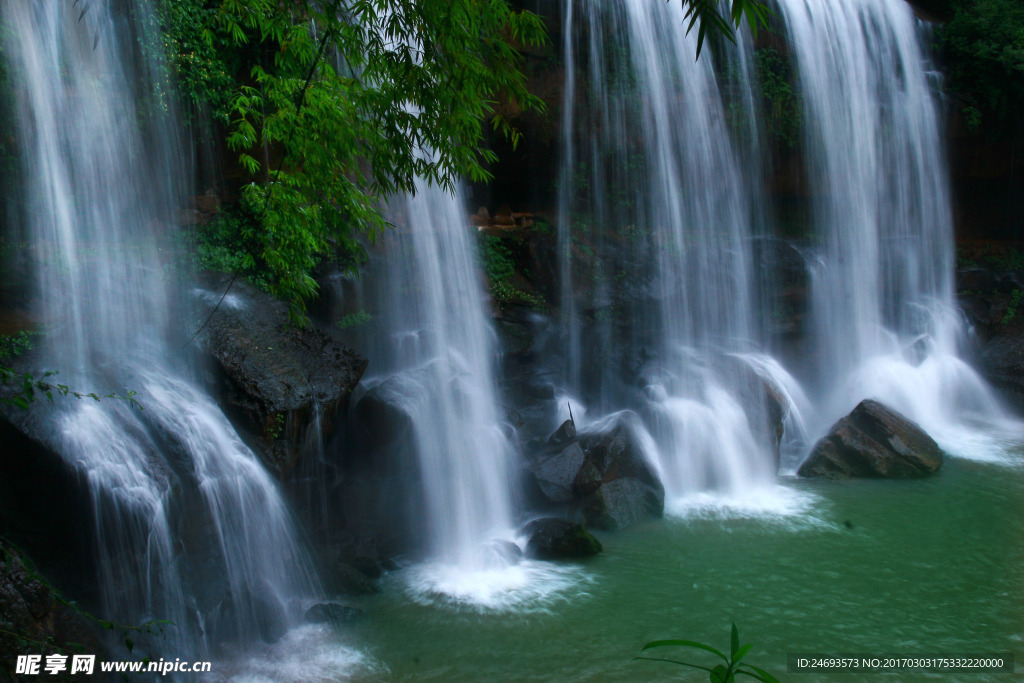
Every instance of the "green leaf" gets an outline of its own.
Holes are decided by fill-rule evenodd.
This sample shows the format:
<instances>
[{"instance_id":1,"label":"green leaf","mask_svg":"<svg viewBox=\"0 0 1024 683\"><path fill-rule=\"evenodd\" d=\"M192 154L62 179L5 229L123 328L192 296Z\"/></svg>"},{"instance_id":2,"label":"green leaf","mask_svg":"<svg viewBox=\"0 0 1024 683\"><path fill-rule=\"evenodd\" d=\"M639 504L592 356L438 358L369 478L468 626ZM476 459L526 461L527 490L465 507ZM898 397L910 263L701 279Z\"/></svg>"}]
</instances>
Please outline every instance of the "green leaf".
<instances>
[{"instance_id":1,"label":"green leaf","mask_svg":"<svg viewBox=\"0 0 1024 683\"><path fill-rule=\"evenodd\" d=\"M717 665L710 673L709 678L712 683L733 683L733 677L730 673L728 668L724 665Z\"/></svg>"},{"instance_id":2,"label":"green leaf","mask_svg":"<svg viewBox=\"0 0 1024 683\"><path fill-rule=\"evenodd\" d=\"M740 645L739 646L740 641L739 640L738 629L735 623L733 621L731 629L731 656L734 660L739 649Z\"/></svg>"},{"instance_id":3,"label":"green leaf","mask_svg":"<svg viewBox=\"0 0 1024 683\"><path fill-rule=\"evenodd\" d=\"M739 650L733 653L732 660L734 665L741 661L745 656L749 653L753 646L752 644L747 644L740 647Z\"/></svg>"}]
</instances>

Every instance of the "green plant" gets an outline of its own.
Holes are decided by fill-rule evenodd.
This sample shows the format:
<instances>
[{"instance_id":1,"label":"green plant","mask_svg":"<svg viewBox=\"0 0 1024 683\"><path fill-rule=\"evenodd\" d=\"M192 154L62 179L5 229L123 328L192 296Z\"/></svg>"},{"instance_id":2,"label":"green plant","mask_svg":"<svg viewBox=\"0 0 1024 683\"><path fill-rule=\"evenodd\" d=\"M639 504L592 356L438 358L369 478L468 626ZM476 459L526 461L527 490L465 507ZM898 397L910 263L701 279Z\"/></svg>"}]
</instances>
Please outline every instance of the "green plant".
<instances>
[{"instance_id":1,"label":"green plant","mask_svg":"<svg viewBox=\"0 0 1024 683\"><path fill-rule=\"evenodd\" d=\"M123 395L112 393L101 395L94 392L80 392L70 389L67 385L50 383L46 378L57 375L57 371L45 371L41 378L36 378L30 373L15 370L0 363L0 385L9 389L10 393L0 395L0 405L7 405L27 410L40 394L52 402L55 394L65 397L72 396L79 399L88 398L98 401L105 399L125 400L133 407L143 410L143 406L134 398L136 391L130 391Z\"/></svg>"},{"instance_id":2,"label":"green plant","mask_svg":"<svg viewBox=\"0 0 1024 683\"><path fill-rule=\"evenodd\" d=\"M1018 307L1024 297L1024 290L1016 289L1010 294L1010 300L1002 318L1000 321L1003 326L1009 324L1016 316Z\"/></svg>"},{"instance_id":3,"label":"green plant","mask_svg":"<svg viewBox=\"0 0 1024 683\"><path fill-rule=\"evenodd\" d=\"M372 315L364 310L360 310L355 312L344 315L335 323L338 328L343 330L364 325L372 320Z\"/></svg>"},{"instance_id":4,"label":"green plant","mask_svg":"<svg viewBox=\"0 0 1024 683\"><path fill-rule=\"evenodd\" d=\"M793 86L793 74L789 62L774 48L767 47L756 50L755 57L756 73L766 107L765 123L769 134L785 149L794 149L799 145L802 134L803 117L801 101Z\"/></svg>"},{"instance_id":5,"label":"green plant","mask_svg":"<svg viewBox=\"0 0 1024 683\"><path fill-rule=\"evenodd\" d=\"M10 358L19 356L33 348L33 338L42 334L35 330L22 330L10 335L0 335L0 359Z\"/></svg>"},{"instance_id":6,"label":"green plant","mask_svg":"<svg viewBox=\"0 0 1024 683\"><path fill-rule=\"evenodd\" d=\"M711 646L700 642L687 640L658 640L649 642L643 646L642 651L664 647L683 647L701 650L712 653L725 662L712 667L671 659L648 657L635 657L634 660L661 661L698 669L708 672L711 683L734 683L737 675L747 676L766 683L778 683L777 679L768 672L749 664L740 664L752 648L752 644L740 645L738 630L734 622L731 632L731 644L729 656Z\"/></svg>"}]
</instances>

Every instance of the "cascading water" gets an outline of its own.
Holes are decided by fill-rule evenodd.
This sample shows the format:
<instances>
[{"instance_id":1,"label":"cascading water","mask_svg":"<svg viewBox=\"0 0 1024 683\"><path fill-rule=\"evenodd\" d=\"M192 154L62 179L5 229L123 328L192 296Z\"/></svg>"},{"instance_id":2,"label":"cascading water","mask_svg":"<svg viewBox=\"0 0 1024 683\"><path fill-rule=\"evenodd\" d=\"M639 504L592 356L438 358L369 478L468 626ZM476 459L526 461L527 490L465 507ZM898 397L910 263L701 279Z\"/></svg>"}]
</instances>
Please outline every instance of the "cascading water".
<instances>
[{"instance_id":1,"label":"cascading water","mask_svg":"<svg viewBox=\"0 0 1024 683\"><path fill-rule=\"evenodd\" d=\"M761 195L767 159L757 121L763 120L750 37L742 30L735 46L723 43L694 62L695 38L686 36L682 4L626 0L592 3L566 1L563 19L566 78L558 216L565 392L598 416L622 408L639 410L647 427L670 499L708 490L749 500L773 480L772 449L782 449L781 471L792 472L811 443L861 399L874 396L920 422L952 453L978 441L977 421L988 434L1016 428L976 373L958 357L959 325L953 300L951 211L936 104L912 11L902 0L782 0L777 7L804 108L806 174L813 201L806 241L799 245L810 272L810 314L802 332L806 350L795 354L802 385L769 353L777 349L762 296L784 290L771 270L760 271L764 245L776 244L772 202ZM763 392L784 407L785 436L773 444Z\"/></svg>"},{"instance_id":2,"label":"cascading water","mask_svg":"<svg viewBox=\"0 0 1024 683\"><path fill-rule=\"evenodd\" d=\"M574 3L566 3L565 34L566 98L563 115L564 153L559 206L559 251L563 258L561 307L567 343L566 390L600 413L628 406L641 411L655 441L658 459L670 499L710 489L733 495L769 485L774 473L768 440L759 437L767 416L750 368L736 354L757 348L749 242L753 231L755 201L746 188L753 184L740 161L752 152L733 144L729 125L750 129L750 119L741 120L726 106L709 57L694 61L695 37L686 35L682 4L627 0L607 3ZM736 68L746 69L746 54L740 53ZM745 90L737 99L749 102L753 97Z\"/></svg>"},{"instance_id":3,"label":"cascading water","mask_svg":"<svg viewBox=\"0 0 1024 683\"><path fill-rule=\"evenodd\" d=\"M213 402L188 378L192 373L183 356L173 273L164 223L182 203L187 172L179 160L173 115L158 108L152 91L160 71L140 46L159 44L141 32L149 6L91 0L87 3L9 0L1 6L7 31L4 47L16 85L19 141L27 201L22 223L36 253L39 299L47 334L41 361L72 388L135 390L143 411L111 398L97 402L56 399L52 408L38 402L32 409L51 426L43 438L86 477L94 505L97 562L105 617L129 624L166 618L166 639L142 645L178 657L199 658L221 643L274 637L288 624L287 610L318 593L317 579L293 532L290 515L274 483Z\"/></svg>"},{"instance_id":4,"label":"cascading water","mask_svg":"<svg viewBox=\"0 0 1024 683\"><path fill-rule=\"evenodd\" d=\"M486 321L484 293L472 236L460 201L439 188L419 182L417 194L392 201L391 212L397 227L386 235L364 278L368 304L374 319L368 345L376 376L363 380L367 389L381 392L410 418L412 455L417 461L423 510L411 513L423 517L418 531L426 534L428 563L413 570L412 587L418 598L448 600L483 607L497 607L539 597L559 586L557 569L545 572L543 565L510 557L501 545L514 537L513 490L517 487L513 459L516 447L499 414L494 375L495 335Z\"/></svg>"},{"instance_id":5,"label":"cascading water","mask_svg":"<svg viewBox=\"0 0 1024 683\"><path fill-rule=\"evenodd\" d=\"M812 391L823 398L821 430L867 396L879 398L921 423L952 452L962 452L966 422L979 419L991 429L1006 421L1002 408L972 369L957 357L961 326L954 305L952 212L937 109L911 8L906 2L875 0L836 3L825 0L782 0L778 5L788 33L805 105L808 176L814 198L813 219L819 243L813 250L811 324L813 358Z\"/></svg>"}]
</instances>

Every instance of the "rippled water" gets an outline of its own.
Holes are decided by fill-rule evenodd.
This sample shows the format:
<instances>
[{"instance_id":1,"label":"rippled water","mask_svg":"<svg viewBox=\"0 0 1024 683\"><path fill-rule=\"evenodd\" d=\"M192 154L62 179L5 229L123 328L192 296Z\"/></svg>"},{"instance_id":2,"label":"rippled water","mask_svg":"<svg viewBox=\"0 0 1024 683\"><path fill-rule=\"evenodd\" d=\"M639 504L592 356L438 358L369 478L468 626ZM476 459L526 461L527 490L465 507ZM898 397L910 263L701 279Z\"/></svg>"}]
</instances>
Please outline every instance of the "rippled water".
<instances>
[{"instance_id":1,"label":"rippled water","mask_svg":"<svg viewBox=\"0 0 1024 683\"><path fill-rule=\"evenodd\" d=\"M558 590L525 606L498 609L472 608L415 599L410 583L415 567L390 574L383 594L358 601L368 614L365 622L339 629L332 636L338 652L360 653L332 676L372 681L616 681L700 679L695 670L632 660L645 642L660 638L692 638L726 649L731 621L737 623L743 641L755 644L748 660L786 680L955 680L954 676L933 674L788 674L785 666L787 652L947 653L1023 651L1024 625L1024 450L1020 447L1001 463L950 458L936 476L924 480L822 482L788 479L761 501L731 502L706 498L676 509L683 515L642 525L623 533L599 535L606 552L585 562L558 564L565 582ZM1005 680L1007 674L970 674L970 681Z\"/></svg>"}]
</instances>

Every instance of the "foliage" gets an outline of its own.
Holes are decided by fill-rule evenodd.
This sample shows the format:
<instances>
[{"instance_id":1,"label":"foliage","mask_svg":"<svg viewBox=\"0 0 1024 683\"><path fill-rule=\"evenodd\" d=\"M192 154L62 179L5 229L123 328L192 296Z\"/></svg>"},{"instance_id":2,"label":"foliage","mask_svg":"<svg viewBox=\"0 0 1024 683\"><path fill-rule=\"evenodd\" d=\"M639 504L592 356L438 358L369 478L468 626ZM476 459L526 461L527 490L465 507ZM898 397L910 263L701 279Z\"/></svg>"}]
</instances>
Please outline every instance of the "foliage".
<instances>
[{"instance_id":1,"label":"foliage","mask_svg":"<svg viewBox=\"0 0 1024 683\"><path fill-rule=\"evenodd\" d=\"M0 335L0 359L5 359L19 356L33 348L33 338L41 334L39 331L31 330L21 330L11 335Z\"/></svg>"},{"instance_id":2,"label":"foliage","mask_svg":"<svg viewBox=\"0 0 1024 683\"><path fill-rule=\"evenodd\" d=\"M123 395L112 393L101 395L94 392L81 392L70 389L67 385L49 382L47 378L55 376L57 371L45 371L40 379L29 373L15 370L0 363L0 384L11 391L0 396L0 405L26 409L42 395L52 402L55 394L64 397L72 396L79 399L90 398L96 401L103 399L112 399L125 400L133 407L143 410L143 406L135 399L136 391L130 391Z\"/></svg>"},{"instance_id":3,"label":"foliage","mask_svg":"<svg viewBox=\"0 0 1024 683\"><path fill-rule=\"evenodd\" d=\"M1024 295L1024 290L1018 289L1014 289L1011 294L1007 308L1000 322L1004 325L1009 324L1016 316L1019 306Z\"/></svg>"},{"instance_id":4,"label":"foliage","mask_svg":"<svg viewBox=\"0 0 1024 683\"><path fill-rule=\"evenodd\" d=\"M490 292L495 301L499 303L518 302L536 305L542 303L540 297L521 290L513 284L512 279L516 271L515 261L511 250L506 246L501 238L493 235L482 235L478 244L481 259L488 279Z\"/></svg>"},{"instance_id":5,"label":"foliage","mask_svg":"<svg viewBox=\"0 0 1024 683\"><path fill-rule=\"evenodd\" d=\"M47 379L56 375L56 371L46 371L40 379L29 373L15 370L2 362L0 362L0 385L7 389L0 397L0 405L26 409L40 396L44 396L52 402L55 394L66 397L71 396L79 399L90 398L98 401L104 398L126 400L134 407L142 409L141 405L134 397L137 392L131 391L122 396L112 393L105 395L99 395L94 392L79 392L71 389L66 385L52 382ZM39 336L42 332L22 330L12 335L0 335L0 361L4 361L21 355L33 348L33 338Z\"/></svg>"},{"instance_id":6,"label":"foliage","mask_svg":"<svg viewBox=\"0 0 1024 683\"><path fill-rule=\"evenodd\" d=\"M793 149L800 144L802 129L802 105L792 83L792 71L789 63L775 48L765 47L755 52L757 78L760 85L762 95L767 105L766 125L768 133L784 148Z\"/></svg>"},{"instance_id":7,"label":"foliage","mask_svg":"<svg viewBox=\"0 0 1024 683\"><path fill-rule=\"evenodd\" d=\"M709 680L713 683L734 683L737 675L744 675L766 683L778 683L777 679L768 672L749 664L740 664L752 648L750 644L740 645L738 630L734 623L731 632L731 647L729 656L709 645L697 641L681 640L660 640L649 642L643 646L642 651L663 647L684 647L702 650L713 654L725 662L712 667L671 659L648 657L636 657L635 660L659 661L673 663L709 672Z\"/></svg>"},{"instance_id":8,"label":"foliage","mask_svg":"<svg viewBox=\"0 0 1024 683\"><path fill-rule=\"evenodd\" d=\"M170 56L182 81L182 92L196 100L217 89L223 66L232 78L231 97L224 114L229 126L226 143L236 152L247 181L242 188L241 210L247 218L231 242L238 255L238 270L262 273L271 292L289 301L293 320L304 322L304 302L318 290L311 273L320 261L336 254L361 255L364 235L371 237L388 225L381 210L389 196L414 190L417 176L452 191L462 175L476 182L490 178L484 166L496 159L483 145L486 122L516 143L520 134L496 112L498 100L508 100L522 109L542 109L541 101L527 91L515 44L538 44L546 38L542 21L530 12L512 10L507 0L358 0L354 2L301 0L285 4L272 0L187 0L181 9L168 9ZM205 46L192 51L189 41L201 35Z\"/></svg>"},{"instance_id":9,"label":"foliage","mask_svg":"<svg viewBox=\"0 0 1024 683\"><path fill-rule=\"evenodd\" d=\"M364 325L372 320L372 315L364 310L360 310L355 312L344 315L336 322L336 326L340 329L348 329Z\"/></svg>"},{"instance_id":10,"label":"foliage","mask_svg":"<svg viewBox=\"0 0 1024 683\"><path fill-rule=\"evenodd\" d=\"M239 211L228 211L220 213L205 225L198 225L184 238L192 258L191 265L198 270L212 271L226 273L245 272L249 282L262 291L269 292L271 288L264 274L256 270L246 268L247 243L244 236L256 232L250 217Z\"/></svg>"},{"instance_id":11,"label":"foliage","mask_svg":"<svg viewBox=\"0 0 1024 683\"><path fill-rule=\"evenodd\" d=\"M735 43L734 26L739 27L745 18L753 35L757 35L758 26L768 26L768 17L774 13L760 0L732 0L730 7L730 18L726 19L719 11L719 0L682 0L686 11L684 19L690 19L686 29L688 34L696 24L698 28L698 43L695 55L699 58L708 29Z\"/></svg>"},{"instance_id":12,"label":"foliage","mask_svg":"<svg viewBox=\"0 0 1024 683\"><path fill-rule=\"evenodd\" d=\"M217 39L206 32L215 20L216 10L205 0L175 0L157 4L156 17L161 29L162 49L171 67L175 94L178 100L195 104L208 113L218 123L227 125L233 84L229 63L233 61L224 38Z\"/></svg>"},{"instance_id":13,"label":"foliage","mask_svg":"<svg viewBox=\"0 0 1024 683\"><path fill-rule=\"evenodd\" d=\"M948 66L946 87L961 99L969 129L978 130L983 124L986 130L1005 133L1009 129L1021 129L1020 111L1024 104L1024 4L1018 0L948 0L946 4L953 15L937 32L938 41Z\"/></svg>"}]
</instances>

